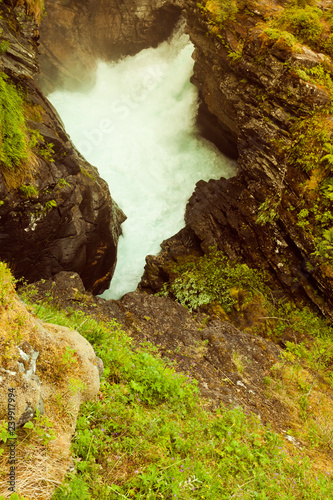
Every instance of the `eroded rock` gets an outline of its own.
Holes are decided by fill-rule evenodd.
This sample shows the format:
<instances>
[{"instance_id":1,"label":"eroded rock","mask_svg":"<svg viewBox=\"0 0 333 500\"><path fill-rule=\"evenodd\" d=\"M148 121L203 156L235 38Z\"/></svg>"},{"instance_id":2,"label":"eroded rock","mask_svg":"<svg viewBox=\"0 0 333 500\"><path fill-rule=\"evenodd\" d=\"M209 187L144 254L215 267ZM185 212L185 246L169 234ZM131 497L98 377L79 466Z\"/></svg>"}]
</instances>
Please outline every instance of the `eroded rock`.
<instances>
[{"instance_id":1,"label":"eroded rock","mask_svg":"<svg viewBox=\"0 0 333 500\"><path fill-rule=\"evenodd\" d=\"M260 2L254 10L240 6L237 15L224 23L221 29L213 28L196 2L191 0L186 5L187 30L195 46L193 83L199 88L200 106L198 118L203 134L214 141L222 151L231 156L238 157L238 172L235 178L199 182L187 206L185 216L186 228L198 238L202 251L207 252L210 246L215 245L232 259L241 258L251 266L267 270L277 288L301 301L320 309L328 317L333 318L333 283L330 266L320 265L314 256L315 242L310 230L302 227L296 215L303 206L308 208L304 187L309 181L309 173L288 159L295 140L292 127L301 119L312 116L322 110L326 113L331 99L327 88L315 82L302 79L296 70L300 68L312 68L320 63L327 63L328 57L302 46L293 52L289 46L268 38L259 22L280 8L280 2ZM172 248L177 248L178 243L172 238L163 243L160 256L148 258L142 285L145 289L158 290L163 280L167 281L169 263L174 261ZM266 218L260 225L257 217L263 213ZM263 205L266 201L271 203L265 213Z\"/></svg>"}]
</instances>

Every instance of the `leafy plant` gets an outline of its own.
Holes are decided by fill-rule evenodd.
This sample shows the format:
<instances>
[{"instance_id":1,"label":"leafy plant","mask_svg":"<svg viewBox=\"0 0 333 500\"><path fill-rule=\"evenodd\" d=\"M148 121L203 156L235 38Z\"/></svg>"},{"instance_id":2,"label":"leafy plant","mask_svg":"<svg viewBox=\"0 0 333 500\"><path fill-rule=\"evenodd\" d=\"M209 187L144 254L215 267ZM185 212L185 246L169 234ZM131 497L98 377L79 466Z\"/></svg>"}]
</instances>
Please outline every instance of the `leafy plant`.
<instances>
[{"instance_id":1,"label":"leafy plant","mask_svg":"<svg viewBox=\"0 0 333 500\"><path fill-rule=\"evenodd\" d=\"M333 170L333 144L331 143L325 143L323 147L324 150L327 154L322 157L320 161L326 163L326 164L330 170Z\"/></svg>"},{"instance_id":2,"label":"leafy plant","mask_svg":"<svg viewBox=\"0 0 333 500\"><path fill-rule=\"evenodd\" d=\"M23 194L25 197L29 198L33 198L38 196L39 195L39 191L38 190L35 186L31 185L21 185L19 188L19 189Z\"/></svg>"},{"instance_id":3,"label":"leafy plant","mask_svg":"<svg viewBox=\"0 0 333 500\"><path fill-rule=\"evenodd\" d=\"M0 42L0 53L1 55L6 53L10 46L10 42L5 40L4 40Z\"/></svg>"},{"instance_id":4,"label":"leafy plant","mask_svg":"<svg viewBox=\"0 0 333 500\"><path fill-rule=\"evenodd\" d=\"M280 201L275 201L271 198L267 198L258 208L258 214L256 219L256 223L260 225L266 225L267 223L271 223L276 219L278 215L277 208L280 203Z\"/></svg>"},{"instance_id":5,"label":"leafy plant","mask_svg":"<svg viewBox=\"0 0 333 500\"><path fill-rule=\"evenodd\" d=\"M61 311L46 300L35 307L40 319L76 329L92 343L97 354L103 361L105 369L98 398L81 406L73 446L77 473L68 475L67 481L53 494L53 500L98 498L102 500L115 500L122 497L149 500L161 498L180 498L184 500L226 500L241 495L245 498L271 499L284 498L301 498L307 500L320 500L333 497L333 486L330 478L312 470L309 461L300 455L286 454L283 440L268 427L262 425L256 416L246 414L239 408L228 410L220 407L214 412L208 411L199 396L196 385L188 376L175 372L169 361L159 358L155 347L147 342L135 344L114 320L106 324L97 321L80 311ZM330 330L307 310L296 310L284 303L276 314L290 321L287 325L318 331L327 336ZM275 323L286 329L286 320L275 319ZM306 411L307 402L305 397L300 401ZM315 367L323 362L314 356ZM318 436L311 430L312 439L316 442ZM323 344L317 352L323 352ZM300 346L297 352L303 352Z\"/></svg>"},{"instance_id":6,"label":"leafy plant","mask_svg":"<svg viewBox=\"0 0 333 500\"><path fill-rule=\"evenodd\" d=\"M223 23L226 20L233 17L237 13L238 9L236 0L208 0L205 5L206 9L211 15L213 19L219 23Z\"/></svg>"},{"instance_id":7,"label":"leafy plant","mask_svg":"<svg viewBox=\"0 0 333 500\"><path fill-rule=\"evenodd\" d=\"M268 27L263 31L270 39L275 41L282 42L289 47L292 47L296 45L297 41L297 40L292 34L287 31L282 30Z\"/></svg>"},{"instance_id":8,"label":"leafy plant","mask_svg":"<svg viewBox=\"0 0 333 500\"><path fill-rule=\"evenodd\" d=\"M247 290L250 294L257 293L263 289L263 284L264 274L249 268L246 264L232 263L219 251L215 248L211 248L210 253L198 258L195 258L180 265L176 265L172 270L176 277L169 285L165 285L164 289L161 294L166 295L171 292L181 304L190 308L191 310L215 302L221 305L226 312L230 311L236 301L232 293L233 289L242 289Z\"/></svg>"},{"instance_id":9,"label":"leafy plant","mask_svg":"<svg viewBox=\"0 0 333 500\"><path fill-rule=\"evenodd\" d=\"M242 50L239 49L239 50L233 52L229 52L228 56L227 57L233 61L236 62L241 60L242 58Z\"/></svg>"},{"instance_id":10,"label":"leafy plant","mask_svg":"<svg viewBox=\"0 0 333 500\"><path fill-rule=\"evenodd\" d=\"M332 228L325 230L323 233L323 237L317 241L315 253L314 251L313 253L314 256L322 258L326 260L333 260L333 228Z\"/></svg>"},{"instance_id":11,"label":"leafy plant","mask_svg":"<svg viewBox=\"0 0 333 500\"><path fill-rule=\"evenodd\" d=\"M55 154L54 148L54 144L52 143L48 143L44 146L46 147L41 147L39 148L38 153L46 160L52 163L53 162L55 161L53 157L54 152Z\"/></svg>"},{"instance_id":12,"label":"leafy plant","mask_svg":"<svg viewBox=\"0 0 333 500\"><path fill-rule=\"evenodd\" d=\"M275 16L272 22L273 27L281 28L290 32L300 41L308 44L314 48L319 48L321 41L321 36L324 30L323 19L323 13L319 8L309 5L303 7L292 5L285 8L280 15Z\"/></svg>"},{"instance_id":13,"label":"leafy plant","mask_svg":"<svg viewBox=\"0 0 333 500\"><path fill-rule=\"evenodd\" d=\"M64 178L60 178L62 179L59 179L58 184L59 188L70 187L70 185Z\"/></svg>"},{"instance_id":14,"label":"leafy plant","mask_svg":"<svg viewBox=\"0 0 333 500\"><path fill-rule=\"evenodd\" d=\"M47 212L47 210L51 210L53 208L57 207L57 203L53 198L52 200L48 200L45 204L44 208Z\"/></svg>"},{"instance_id":15,"label":"leafy plant","mask_svg":"<svg viewBox=\"0 0 333 500\"><path fill-rule=\"evenodd\" d=\"M74 354L76 351L77 350L70 348L67 344L65 351L64 355L63 353L62 361L63 365L67 366L70 365L78 363L75 357Z\"/></svg>"},{"instance_id":16,"label":"leafy plant","mask_svg":"<svg viewBox=\"0 0 333 500\"><path fill-rule=\"evenodd\" d=\"M44 138L37 129L30 129L29 132L30 134L29 147L32 149L36 148L39 143L43 143L44 142Z\"/></svg>"},{"instance_id":17,"label":"leafy plant","mask_svg":"<svg viewBox=\"0 0 333 500\"><path fill-rule=\"evenodd\" d=\"M53 440L57 437L55 433L52 428L53 424L46 415L41 415L37 409L36 415L32 421L28 421L23 427L28 432L30 431L29 435L35 434L41 440L43 445L46 446L49 442Z\"/></svg>"}]
</instances>

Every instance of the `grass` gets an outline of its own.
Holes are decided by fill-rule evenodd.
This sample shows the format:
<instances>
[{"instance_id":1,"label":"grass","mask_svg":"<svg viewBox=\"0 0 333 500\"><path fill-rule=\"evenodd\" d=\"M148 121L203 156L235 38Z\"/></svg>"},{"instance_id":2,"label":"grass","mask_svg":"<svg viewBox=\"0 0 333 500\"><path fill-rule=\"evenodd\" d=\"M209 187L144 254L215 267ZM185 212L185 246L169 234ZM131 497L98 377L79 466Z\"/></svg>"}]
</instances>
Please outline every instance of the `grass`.
<instances>
[{"instance_id":1,"label":"grass","mask_svg":"<svg viewBox=\"0 0 333 500\"><path fill-rule=\"evenodd\" d=\"M8 266L4 262L0 262L0 308L3 309L3 308L8 309L13 299L14 293L14 285L15 281Z\"/></svg>"},{"instance_id":2,"label":"grass","mask_svg":"<svg viewBox=\"0 0 333 500\"><path fill-rule=\"evenodd\" d=\"M76 470L53 495L53 500L74 499L105 499L132 498L149 500L170 498L223 500L232 498L253 499L326 499L333 496L333 484L328 474L315 471L308 457L287 448L281 438L268 427L263 426L256 416L244 412L241 408L229 409L222 407L215 412L206 410L206 401L199 397L195 380L175 371L171 363L160 358L155 347L146 342L136 345L116 322L105 324L97 322L83 313L68 310L64 312L45 302L34 305L36 315L45 321L58 323L76 329L92 343L97 354L104 362L105 370L99 396L81 407L73 443ZM307 431L315 442L318 437L317 423L312 419ZM279 381L272 374L272 386Z\"/></svg>"},{"instance_id":3,"label":"grass","mask_svg":"<svg viewBox=\"0 0 333 500\"><path fill-rule=\"evenodd\" d=\"M0 163L2 170L13 170L28 159L28 149L26 139L25 121L23 110L23 101L18 92L15 86L8 82L8 79L4 73L0 73Z\"/></svg>"},{"instance_id":4,"label":"grass","mask_svg":"<svg viewBox=\"0 0 333 500\"><path fill-rule=\"evenodd\" d=\"M33 15L38 22L40 21L45 9L44 6L44 0L25 0L27 7L27 12L29 15Z\"/></svg>"}]
</instances>

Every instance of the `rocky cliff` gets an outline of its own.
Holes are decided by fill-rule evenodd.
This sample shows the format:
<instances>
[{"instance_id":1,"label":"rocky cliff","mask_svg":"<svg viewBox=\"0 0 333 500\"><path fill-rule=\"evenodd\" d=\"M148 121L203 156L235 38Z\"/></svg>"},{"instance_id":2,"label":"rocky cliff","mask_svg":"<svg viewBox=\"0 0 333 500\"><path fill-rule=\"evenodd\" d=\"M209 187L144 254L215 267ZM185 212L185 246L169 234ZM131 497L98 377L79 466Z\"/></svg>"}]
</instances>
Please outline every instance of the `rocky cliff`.
<instances>
[{"instance_id":1,"label":"rocky cliff","mask_svg":"<svg viewBox=\"0 0 333 500\"><path fill-rule=\"evenodd\" d=\"M93 70L98 59L107 60L114 60L122 56L134 54L145 48L155 47L170 36L181 14L182 0L126 0L122 2L115 0L101 0L97 2L92 0L46 1L45 3L47 14L41 23L41 35L40 58L42 71L41 82L43 89L48 91L60 86L75 88L76 86L89 85L93 79Z\"/></svg>"},{"instance_id":2,"label":"rocky cliff","mask_svg":"<svg viewBox=\"0 0 333 500\"><path fill-rule=\"evenodd\" d=\"M220 2L214 1L199 4L190 0L186 6L187 28L195 47L193 83L198 87L201 101L198 121L204 134L212 139L226 153L238 158L239 172L235 178L198 183L186 209L186 230L191 236L187 239L180 235L164 244L164 251L158 259L149 258L142 286L155 289L167 278L165 262L176 259L185 240L190 243L185 252L197 247L206 253L211 245L216 245L232 259L242 258L252 266L266 269L281 289L300 299L311 302L331 318L333 309L332 295L333 287L330 242L330 233L332 222L332 201L327 189L331 181L326 155L331 138L331 76L332 64L328 41L332 30L327 28L326 10L286 6L284 11L279 2L227 2L232 12L222 11ZM315 14L321 39L311 38L300 19Z\"/></svg>"},{"instance_id":3,"label":"rocky cliff","mask_svg":"<svg viewBox=\"0 0 333 500\"><path fill-rule=\"evenodd\" d=\"M62 270L73 270L80 274L87 287L95 293L105 290L108 286L115 266L117 242L121 232L120 225L125 216L111 198L107 185L99 176L98 171L82 158L72 145L56 112L33 81L38 70L37 55L38 25L35 13L27 14L26 6L11 7L11 2L2 2L1 7L1 41L2 121L7 128L2 135L3 147L1 153L0 184L0 258L10 263L17 277L23 276L30 281L49 277ZM20 144L21 158L16 158L14 152ZM6 122L18 125L10 130Z\"/></svg>"}]
</instances>

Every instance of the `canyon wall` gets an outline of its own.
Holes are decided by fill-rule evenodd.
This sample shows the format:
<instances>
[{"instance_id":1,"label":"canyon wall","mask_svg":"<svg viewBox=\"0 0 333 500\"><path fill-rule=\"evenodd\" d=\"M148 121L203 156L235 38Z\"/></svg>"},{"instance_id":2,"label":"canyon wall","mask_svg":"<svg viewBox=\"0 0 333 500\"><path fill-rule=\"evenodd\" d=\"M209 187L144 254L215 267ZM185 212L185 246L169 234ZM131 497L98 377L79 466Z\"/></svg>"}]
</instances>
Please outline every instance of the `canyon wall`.
<instances>
[{"instance_id":1,"label":"canyon wall","mask_svg":"<svg viewBox=\"0 0 333 500\"><path fill-rule=\"evenodd\" d=\"M100 178L96 168L90 165L75 149L65 131L60 118L34 82L34 76L38 72L37 51L38 24L32 15L27 15L24 5L11 8L10 2L1 4L1 22L2 38L7 46L0 56L2 73L6 92L12 93L11 88L20 89L21 103L14 105L24 111L24 130L28 143L25 160L14 165L0 164L0 258L10 264L17 278L23 276L29 281L50 277L62 270L76 271L81 275L86 287L97 294L108 288L116 262L117 241L121 232L120 225L126 217L111 198L107 184ZM16 129L13 140L20 134Z\"/></svg>"},{"instance_id":2,"label":"canyon wall","mask_svg":"<svg viewBox=\"0 0 333 500\"><path fill-rule=\"evenodd\" d=\"M80 1L76 0L60 1L46 0L45 5L47 14L41 23L40 36L41 41L40 50L40 61L42 73L40 80L43 90L50 91L57 87L77 88L93 83L93 72L97 60L115 60L122 56L132 55L145 48L155 47L171 34L177 21L180 17L183 0L126 0L122 2L115 0L90 0Z\"/></svg>"},{"instance_id":3,"label":"canyon wall","mask_svg":"<svg viewBox=\"0 0 333 500\"><path fill-rule=\"evenodd\" d=\"M332 203L324 201L323 190L318 185L328 173L318 174L323 149L307 135L309 128L302 130L302 124L316 116L319 123L327 123L330 136L330 112L331 96L323 84L304 77L305 70L331 64L330 58L299 43L294 49L277 33L274 40L266 34L265 20L274 17L281 7L278 2L249 2L238 7L237 13L222 24L214 22L204 6L189 0L186 7L187 30L194 45L194 75L192 81L198 88L200 97L199 125L206 136L212 139L225 153L238 158L239 170L237 176L228 180L224 179L198 183L186 209L186 230L162 245L162 252L158 258L148 257L142 288L157 290L168 277L168 262L177 260L180 254L199 250L207 252L210 246L215 245L232 259L241 258L251 266L267 270L271 278L282 289L300 300L314 304L325 314L332 317L333 274L329 259L321 259L315 252L319 236L312 229L318 225L327 230L330 226L321 217L324 212L329 220L332 213ZM316 170L308 172L302 163L315 147L318 153ZM293 147L303 141L305 146L298 156Z\"/></svg>"},{"instance_id":4,"label":"canyon wall","mask_svg":"<svg viewBox=\"0 0 333 500\"><path fill-rule=\"evenodd\" d=\"M183 8L189 35L195 47L193 56L195 63L192 81L199 90L198 126L204 136L210 139L226 154L239 160L239 173L234 179L198 183L185 214L186 231L164 245L162 254L156 259L150 256L141 287L156 290L168 276L164 266L168 260L193 250L207 252L210 246L216 245L232 259L241 258L250 265L267 270L270 279L283 291L302 301L316 305L324 314L332 316L333 273L329 258L322 258L318 253L326 246L332 212L331 201L324 201L321 195L327 175L320 173L316 178L317 166L312 172L304 166L307 147L311 153L311 140L305 131L305 148L297 154L302 134L302 126L314 116L328 124L329 136L331 95L321 81L309 77L305 72L323 66L330 68L331 58L285 36L286 32L270 31L267 23L283 10L282 2L226 2L235 6L234 14L216 17L217 2L198 3L192 0L183 5L179 2L138 2L116 5L112 1L94 4L94 13L89 1L79 5L74 1L47 4L48 13L41 30L43 81L44 88L51 88L45 76L51 75L54 83L75 85L75 76L79 75L80 85L86 69L94 66L96 58L112 59L155 45L170 33ZM318 152L315 161L319 165L324 150L318 142L313 148Z\"/></svg>"}]
</instances>

